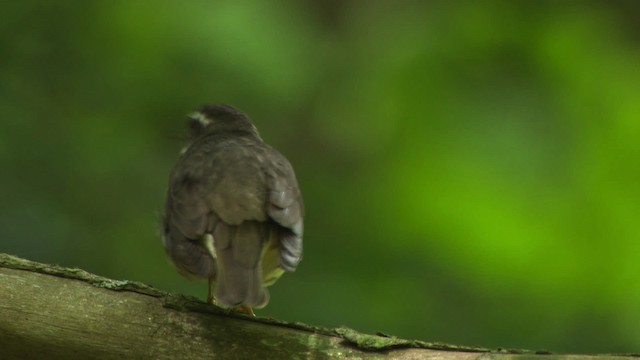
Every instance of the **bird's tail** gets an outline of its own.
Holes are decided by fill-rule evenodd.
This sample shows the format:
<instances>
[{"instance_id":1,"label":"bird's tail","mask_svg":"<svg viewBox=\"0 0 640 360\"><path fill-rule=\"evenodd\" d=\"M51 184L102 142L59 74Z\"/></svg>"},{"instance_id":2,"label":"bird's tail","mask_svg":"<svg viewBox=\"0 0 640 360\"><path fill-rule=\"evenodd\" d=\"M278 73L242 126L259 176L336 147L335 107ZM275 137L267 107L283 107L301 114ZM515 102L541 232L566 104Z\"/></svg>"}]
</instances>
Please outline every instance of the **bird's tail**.
<instances>
[{"instance_id":1,"label":"bird's tail","mask_svg":"<svg viewBox=\"0 0 640 360\"><path fill-rule=\"evenodd\" d=\"M260 264L263 246L268 235L266 224L255 221L248 221L236 226L227 225L223 221L217 224L213 234L214 240L214 245L218 259L217 268L215 298L222 305L230 307L242 305L258 308L264 307L268 303L269 295L262 283L262 270Z\"/></svg>"}]
</instances>

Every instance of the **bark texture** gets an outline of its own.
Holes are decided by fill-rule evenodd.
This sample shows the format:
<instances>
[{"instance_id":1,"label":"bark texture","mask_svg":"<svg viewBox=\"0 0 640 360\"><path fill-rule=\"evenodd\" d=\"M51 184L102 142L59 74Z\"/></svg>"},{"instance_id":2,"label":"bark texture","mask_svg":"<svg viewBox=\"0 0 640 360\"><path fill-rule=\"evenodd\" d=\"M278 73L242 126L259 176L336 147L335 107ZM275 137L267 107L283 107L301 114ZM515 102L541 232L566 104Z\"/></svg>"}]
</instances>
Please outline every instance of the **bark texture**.
<instances>
[{"instance_id":1,"label":"bark texture","mask_svg":"<svg viewBox=\"0 0 640 360\"><path fill-rule=\"evenodd\" d=\"M230 313L192 297L167 293L140 283L108 279L79 270L33 262L0 253L0 359L252 359L522 359L536 359L547 360L584 358L593 360L634 358L634 355L559 355L513 350L492 350L400 339L393 337L361 334L348 328L326 329L298 323L288 323L266 318L250 318L240 314Z\"/></svg>"}]
</instances>

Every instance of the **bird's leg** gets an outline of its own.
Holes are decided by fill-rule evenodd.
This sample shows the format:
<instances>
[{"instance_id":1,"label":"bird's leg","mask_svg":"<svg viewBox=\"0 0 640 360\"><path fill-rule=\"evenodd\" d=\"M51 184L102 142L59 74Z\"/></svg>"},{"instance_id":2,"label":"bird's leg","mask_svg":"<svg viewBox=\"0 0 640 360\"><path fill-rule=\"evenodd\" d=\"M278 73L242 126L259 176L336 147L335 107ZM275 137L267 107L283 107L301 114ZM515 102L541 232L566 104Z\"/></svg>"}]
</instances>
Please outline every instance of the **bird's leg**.
<instances>
[{"instance_id":1,"label":"bird's leg","mask_svg":"<svg viewBox=\"0 0 640 360\"><path fill-rule=\"evenodd\" d=\"M252 317L255 317L255 315L251 307L246 305L239 305L232 308L231 309L232 311L242 313L248 315Z\"/></svg>"},{"instance_id":2,"label":"bird's leg","mask_svg":"<svg viewBox=\"0 0 640 360\"><path fill-rule=\"evenodd\" d=\"M214 244L215 242L213 235L210 233L206 233L202 239L203 243L209 254L215 262L216 257L215 246ZM208 279L208 293L207 302L211 304L215 304L215 299L213 295L213 280L214 280L213 276Z\"/></svg>"},{"instance_id":3,"label":"bird's leg","mask_svg":"<svg viewBox=\"0 0 640 360\"><path fill-rule=\"evenodd\" d=\"M213 295L213 277L210 277L208 280L208 290L207 303L216 305L215 304L215 299Z\"/></svg>"}]
</instances>

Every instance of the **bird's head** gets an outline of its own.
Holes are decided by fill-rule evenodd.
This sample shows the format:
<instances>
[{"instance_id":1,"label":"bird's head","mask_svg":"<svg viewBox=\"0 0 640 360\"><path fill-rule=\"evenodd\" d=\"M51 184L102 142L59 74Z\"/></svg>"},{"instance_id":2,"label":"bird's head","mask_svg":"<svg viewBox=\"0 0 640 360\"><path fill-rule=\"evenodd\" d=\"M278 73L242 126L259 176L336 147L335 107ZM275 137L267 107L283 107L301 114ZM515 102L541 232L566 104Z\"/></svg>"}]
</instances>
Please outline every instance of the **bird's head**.
<instances>
[{"instance_id":1,"label":"bird's head","mask_svg":"<svg viewBox=\"0 0 640 360\"><path fill-rule=\"evenodd\" d=\"M252 123L246 114L230 105L222 104L211 104L203 106L201 110L192 113L188 115L188 121L189 137L192 142L202 136L211 134L222 133L234 133L238 134L247 133L260 138L256 128Z\"/></svg>"}]
</instances>

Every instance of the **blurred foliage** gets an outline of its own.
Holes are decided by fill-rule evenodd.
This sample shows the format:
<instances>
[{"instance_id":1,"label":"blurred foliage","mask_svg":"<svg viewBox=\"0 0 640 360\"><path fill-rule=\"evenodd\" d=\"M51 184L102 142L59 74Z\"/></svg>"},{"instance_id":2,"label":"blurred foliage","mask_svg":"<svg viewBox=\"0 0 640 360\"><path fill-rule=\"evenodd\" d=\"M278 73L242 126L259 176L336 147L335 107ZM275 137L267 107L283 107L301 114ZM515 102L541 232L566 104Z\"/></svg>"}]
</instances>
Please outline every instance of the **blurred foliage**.
<instances>
[{"instance_id":1,"label":"blurred foliage","mask_svg":"<svg viewBox=\"0 0 640 360\"><path fill-rule=\"evenodd\" d=\"M305 258L297 272L283 277L272 289L272 303L258 314L328 326L346 325L368 332L382 331L404 337L463 344L587 352L640 352L640 26L640 2L630 1L248 1L41 1L1 1L0 7L0 251L40 261L80 267L102 275L142 281L167 290L205 297L207 284L184 280L168 264L158 237L158 222L168 175L181 144L185 115L206 102L229 102L249 113L267 141L287 155L296 168L307 206Z\"/></svg>"}]
</instances>

